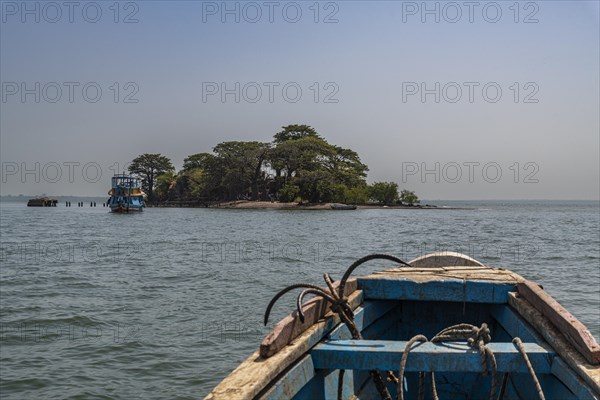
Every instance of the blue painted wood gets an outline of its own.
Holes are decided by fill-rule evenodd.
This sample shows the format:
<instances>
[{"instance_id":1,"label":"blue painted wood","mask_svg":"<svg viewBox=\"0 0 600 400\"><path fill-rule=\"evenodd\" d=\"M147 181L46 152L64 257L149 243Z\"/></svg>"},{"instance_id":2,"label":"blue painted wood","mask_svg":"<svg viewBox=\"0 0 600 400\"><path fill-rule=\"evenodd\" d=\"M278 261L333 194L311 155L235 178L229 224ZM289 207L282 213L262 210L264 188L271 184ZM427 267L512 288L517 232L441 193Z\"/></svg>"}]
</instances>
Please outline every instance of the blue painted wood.
<instances>
[{"instance_id":1,"label":"blue painted wood","mask_svg":"<svg viewBox=\"0 0 600 400\"><path fill-rule=\"evenodd\" d=\"M533 342L541 344L546 342L535 330L531 325L522 319L512 308L507 305L495 305L490 308L490 314L507 332L512 338L519 337L524 342Z\"/></svg>"},{"instance_id":2,"label":"blue painted wood","mask_svg":"<svg viewBox=\"0 0 600 400\"><path fill-rule=\"evenodd\" d=\"M357 308L354 312L355 315L354 320L357 327L361 332L371 325L375 321L382 317L399 304L392 301L365 301L362 307ZM341 324L330 333L329 338L334 340L345 339L351 339L351 335L350 332L345 324Z\"/></svg>"},{"instance_id":3,"label":"blue painted wood","mask_svg":"<svg viewBox=\"0 0 600 400\"><path fill-rule=\"evenodd\" d=\"M324 391L323 395L319 398L326 400L337 400L338 398L337 394L338 388L339 374L339 370L335 370L327 372L324 378ZM343 398L346 399L350 398L355 393L354 388L354 379L352 370L346 370L344 374L343 381Z\"/></svg>"},{"instance_id":4,"label":"blue painted wood","mask_svg":"<svg viewBox=\"0 0 600 400\"><path fill-rule=\"evenodd\" d=\"M520 373L518 374L510 373L502 400L538 400L539 396L536 389L532 378L529 373ZM537 374L538 378L543 390L546 400L577 400L574 394L551 374ZM480 392L478 396L472 396L471 399L487 399L490 387L488 383L485 392ZM498 378L501 383L504 374L499 374ZM440 393L440 399L442 398Z\"/></svg>"},{"instance_id":5,"label":"blue painted wood","mask_svg":"<svg viewBox=\"0 0 600 400\"><path fill-rule=\"evenodd\" d=\"M597 400L598 398L583 380L577 375L574 372L560 357L555 357L552 363L551 371L570 391L574 393L577 399L584 400Z\"/></svg>"},{"instance_id":6,"label":"blue painted wood","mask_svg":"<svg viewBox=\"0 0 600 400\"><path fill-rule=\"evenodd\" d=\"M404 300L437 301L467 302L505 304L508 299L508 292L515 290L515 285L506 283L482 281L470 281L451 279L423 282L417 282L406 279L379 277L375 278L358 278L358 287L364 291L365 299L378 300Z\"/></svg>"},{"instance_id":7,"label":"blue painted wood","mask_svg":"<svg viewBox=\"0 0 600 400\"><path fill-rule=\"evenodd\" d=\"M407 342L366 340L361 341L349 340L329 341L317 345L311 351L315 368L332 369L394 370L398 369L402 354ZM463 342L454 342L434 343L428 342L415 347L410 352L407 364L407 371L424 371L455 372L459 371L468 372L481 372L479 353ZM514 344L510 343L489 343L488 347L495 353L499 372L528 372L527 368ZM555 355L534 343L523 343L532 364L537 373L546 374L550 372L552 359Z\"/></svg>"},{"instance_id":8,"label":"blue painted wood","mask_svg":"<svg viewBox=\"0 0 600 400\"><path fill-rule=\"evenodd\" d=\"M363 338L369 340L369 339L376 340L399 340L400 329L399 326L401 323L397 308L392 310L383 317L378 320L362 331Z\"/></svg>"},{"instance_id":9,"label":"blue painted wood","mask_svg":"<svg viewBox=\"0 0 600 400\"><path fill-rule=\"evenodd\" d=\"M268 400L293 399L296 395L315 375L315 369L310 355L309 355L302 358L270 388L268 390L260 400Z\"/></svg>"},{"instance_id":10,"label":"blue painted wood","mask_svg":"<svg viewBox=\"0 0 600 400\"><path fill-rule=\"evenodd\" d=\"M324 389L324 380L320 373L322 371L316 371L315 377L304 386L296 395L293 399L296 400L312 400L319 399L323 397Z\"/></svg>"},{"instance_id":11,"label":"blue painted wood","mask_svg":"<svg viewBox=\"0 0 600 400\"><path fill-rule=\"evenodd\" d=\"M407 340L418 334L422 334L429 338L431 338L444 329L450 326L461 323L468 323L473 325L480 326L484 322L491 322L489 311L490 304L453 302L420 301L409 300L402 301L399 316L398 335L390 340ZM496 339L492 329L492 337L495 342L502 341ZM386 340L386 338L381 337L376 339ZM504 341L510 341L508 337Z\"/></svg>"}]
</instances>

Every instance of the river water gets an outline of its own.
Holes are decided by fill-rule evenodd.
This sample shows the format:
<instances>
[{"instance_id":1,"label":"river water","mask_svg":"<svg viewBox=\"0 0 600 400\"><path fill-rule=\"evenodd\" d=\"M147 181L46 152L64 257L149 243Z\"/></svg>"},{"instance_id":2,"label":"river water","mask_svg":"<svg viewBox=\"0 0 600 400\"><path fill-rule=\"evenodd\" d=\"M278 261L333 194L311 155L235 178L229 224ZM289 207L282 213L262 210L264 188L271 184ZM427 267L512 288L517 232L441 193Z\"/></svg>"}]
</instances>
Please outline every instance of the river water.
<instances>
[{"instance_id":1,"label":"river water","mask_svg":"<svg viewBox=\"0 0 600 400\"><path fill-rule=\"evenodd\" d=\"M113 215L104 208L28 208L22 203L0 203L1 218L0 319L0 395L2 399L51 398L113 398L132 399L201 398L255 349L267 331L260 322L268 300L283 286L299 282L322 284L322 272L329 272L337 279L356 258L375 252L391 253L407 260L432 251L460 251L493 266L503 266L542 284L547 291L588 326L596 338L600 339L600 207L598 202L453 202L437 203L471 208L456 210L413 210L301 211L192 209L147 209L141 214ZM271 318L276 321L295 307L293 295L279 301ZM391 265L383 261L361 266L357 273L364 274Z\"/></svg>"}]
</instances>

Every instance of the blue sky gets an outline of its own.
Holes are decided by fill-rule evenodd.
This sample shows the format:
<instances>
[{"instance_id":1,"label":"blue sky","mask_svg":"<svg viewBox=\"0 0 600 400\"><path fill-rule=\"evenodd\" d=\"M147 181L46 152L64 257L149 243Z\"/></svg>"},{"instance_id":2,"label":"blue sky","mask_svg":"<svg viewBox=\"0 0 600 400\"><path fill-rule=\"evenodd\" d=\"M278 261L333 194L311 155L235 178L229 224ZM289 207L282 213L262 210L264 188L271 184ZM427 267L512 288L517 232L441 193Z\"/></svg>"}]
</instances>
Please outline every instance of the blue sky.
<instances>
[{"instance_id":1,"label":"blue sky","mask_svg":"<svg viewBox=\"0 0 600 400\"><path fill-rule=\"evenodd\" d=\"M229 140L270 140L283 124L308 123L330 142L356 150L370 169L368 181L391 180L427 199L598 199L600 190L599 55L599 9L597 1L473 2L471 10L462 2L341 1L337 2L202 2L198 1L74 2L72 16L62 2L2 2L0 41L2 194L105 195L111 174L139 154L156 151L170 157L178 169L187 155L211 150L217 143ZM222 98L222 88L231 91Z\"/></svg>"}]
</instances>

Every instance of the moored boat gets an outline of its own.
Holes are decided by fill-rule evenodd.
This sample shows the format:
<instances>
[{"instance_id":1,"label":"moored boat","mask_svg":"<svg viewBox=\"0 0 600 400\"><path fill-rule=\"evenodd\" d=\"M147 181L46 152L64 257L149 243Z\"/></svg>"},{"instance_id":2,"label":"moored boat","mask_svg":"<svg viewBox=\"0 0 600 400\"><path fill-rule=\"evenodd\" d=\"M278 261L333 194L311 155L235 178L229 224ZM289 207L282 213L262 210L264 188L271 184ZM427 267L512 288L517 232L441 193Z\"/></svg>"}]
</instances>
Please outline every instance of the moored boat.
<instances>
[{"instance_id":1,"label":"moored boat","mask_svg":"<svg viewBox=\"0 0 600 400\"><path fill-rule=\"evenodd\" d=\"M115 174L111 180L111 188L108 193L111 196L108 200L108 205L112 212L123 213L143 211L145 194L142 190L141 185L141 179L123 174Z\"/></svg>"},{"instance_id":2,"label":"moored boat","mask_svg":"<svg viewBox=\"0 0 600 400\"><path fill-rule=\"evenodd\" d=\"M58 200L47 197L41 197L39 198L34 198L29 200L27 204L28 207L56 207L58 202Z\"/></svg>"},{"instance_id":3,"label":"moored boat","mask_svg":"<svg viewBox=\"0 0 600 400\"><path fill-rule=\"evenodd\" d=\"M352 205L337 203L333 203L330 207L334 210L356 210L357 208L357 206L356 205Z\"/></svg>"},{"instance_id":4,"label":"moored boat","mask_svg":"<svg viewBox=\"0 0 600 400\"><path fill-rule=\"evenodd\" d=\"M277 293L268 306L265 315L265 325L276 301L293 290L301 290L296 310L278 323L262 342L259 349L213 389L206 399L418 399L561 399L600 399L600 348L587 328L536 284L509 270L490 267L462 254L445 252L427 255L406 263L390 255L371 255L354 262L340 280L335 282L325 273L326 288L302 284L292 285ZM395 262L400 266L351 280L351 273L365 261L382 259ZM310 294L316 296L303 304L302 299Z\"/></svg>"}]
</instances>

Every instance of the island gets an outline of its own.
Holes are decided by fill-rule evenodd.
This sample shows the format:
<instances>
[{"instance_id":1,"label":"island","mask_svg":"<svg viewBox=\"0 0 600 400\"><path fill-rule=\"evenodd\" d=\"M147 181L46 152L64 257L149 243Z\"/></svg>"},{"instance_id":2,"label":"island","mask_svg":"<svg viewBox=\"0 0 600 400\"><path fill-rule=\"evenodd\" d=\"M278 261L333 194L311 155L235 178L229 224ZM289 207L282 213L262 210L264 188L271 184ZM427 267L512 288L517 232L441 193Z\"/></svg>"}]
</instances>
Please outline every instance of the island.
<instances>
[{"instance_id":1,"label":"island","mask_svg":"<svg viewBox=\"0 0 600 400\"><path fill-rule=\"evenodd\" d=\"M427 205L423 206L415 192L407 189L400 190L396 182L382 182L366 183L368 166L362 162L358 153L351 149L331 144L309 125L294 124L285 126L273 136L272 142L249 141L228 141L217 144L210 152L195 153L185 157L182 170L176 171L170 159L162 154L141 154L129 164L129 173L141 179L143 191L147 194L146 206L179 207L260 208L295 209L333 209L376 208L383 207L420 209L437 207Z\"/></svg>"}]
</instances>

